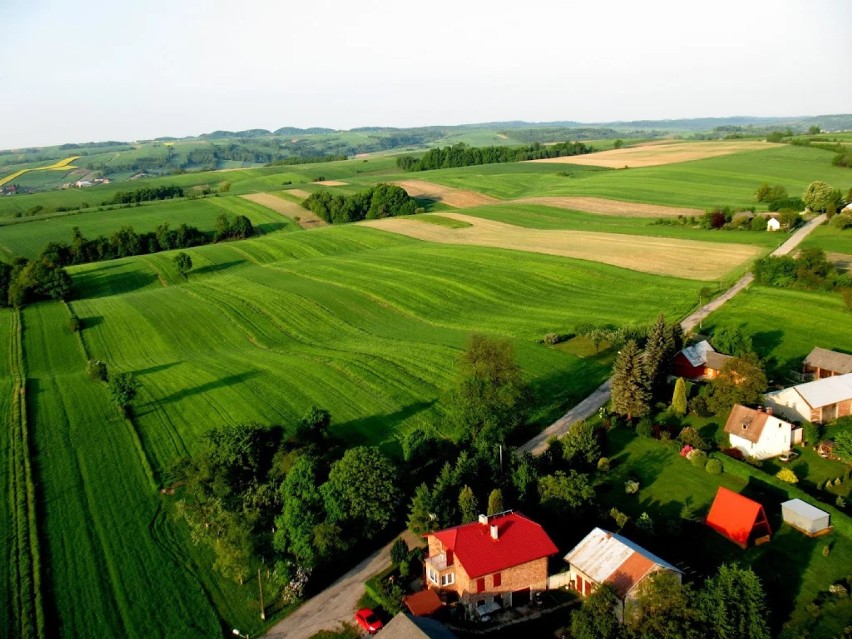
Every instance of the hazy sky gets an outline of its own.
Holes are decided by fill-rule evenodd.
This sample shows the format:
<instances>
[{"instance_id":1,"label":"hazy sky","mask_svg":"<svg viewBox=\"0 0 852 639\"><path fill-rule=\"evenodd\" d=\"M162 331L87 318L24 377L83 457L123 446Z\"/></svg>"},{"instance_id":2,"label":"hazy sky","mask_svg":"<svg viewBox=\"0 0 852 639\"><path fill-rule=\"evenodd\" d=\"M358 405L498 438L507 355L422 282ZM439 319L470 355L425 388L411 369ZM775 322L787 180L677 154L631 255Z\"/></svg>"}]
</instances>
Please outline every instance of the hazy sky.
<instances>
[{"instance_id":1,"label":"hazy sky","mask_svg":"<svg viewBox=\"0 0 852 639\"><path fill-rule=\"evenodd\" d=\"M277 128L282 126L347 128L372 125L409 126L513 120L542 121L594 121L738 115L796 115L852 112L852 0L715 0L707 2L640 0L475 1L333 0L143 0L91 0L83 4L48 0L0 0L0 148L112 139L124 140L193 135L218 129Z\"/></svg>"}]
</instances>

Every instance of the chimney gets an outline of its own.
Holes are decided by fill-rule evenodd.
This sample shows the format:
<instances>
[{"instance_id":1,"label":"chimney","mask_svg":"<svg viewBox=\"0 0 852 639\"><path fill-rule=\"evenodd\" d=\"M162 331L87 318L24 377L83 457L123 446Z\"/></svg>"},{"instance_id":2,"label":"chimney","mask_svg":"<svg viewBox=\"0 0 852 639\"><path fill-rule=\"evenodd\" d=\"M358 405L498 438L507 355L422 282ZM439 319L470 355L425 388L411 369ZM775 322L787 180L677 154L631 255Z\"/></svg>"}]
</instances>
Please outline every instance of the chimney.
<instances>
[{"instance_id":1,"label":"chimney","mask_svg":"<svg viewBox=\"0 0 852 639\"><path fill-rule=\"evenodd\" d=\"M493 524L490 527L490 532L492 539L496 540L500 537L499 536L498 526Z\"/></svg>"},{"instance_id":2,"label":"chimney","mask_svg":"<svg viewBox=\"0 0 852 639\"><path fill-rule=\"evenodd\" d=\"M761 405L759 405L757 409L758 414L759 413L763 413L763 406Z\"/></svg>"},{"instance_id":3,"label":"chimney","mask_svg":"<svg viewBox=\"0 0 852 639\"><path fill-rule=\"evenodd\" d=\"M488 525L488 517L484 514L480 514L478 518L479 523L483 525Z\"/></svg>"},{"instance_id":4,"label":"chimney","mask_svg":"<svg viewBox=\"0 0 852 639\"><path fill-rule=\"evenodd\" d=\"M767 415L772 416L774 411L775 410L771 407L767 407L766 410Z\"/></svg>"}]
</instances>

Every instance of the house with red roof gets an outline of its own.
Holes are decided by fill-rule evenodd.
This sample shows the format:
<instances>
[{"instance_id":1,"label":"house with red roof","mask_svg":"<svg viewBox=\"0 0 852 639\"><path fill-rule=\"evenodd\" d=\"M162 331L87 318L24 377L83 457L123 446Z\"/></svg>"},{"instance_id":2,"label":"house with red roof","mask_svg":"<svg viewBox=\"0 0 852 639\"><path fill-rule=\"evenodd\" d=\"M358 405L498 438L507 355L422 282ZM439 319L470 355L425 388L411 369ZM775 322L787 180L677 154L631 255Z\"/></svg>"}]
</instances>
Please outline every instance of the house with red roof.
<instances>
[{"instance_id":1,"label":"house with red roof","mask_svg":"<svg viewBox=\"0 0 852 639\"><path fill-rule=\"evenodd\" d=\"M765 512L761 504L724 487L719 487L717 493L705 522L709 526L744 549L753 541L758 544L768 541L771 534L771 529Z\"/></svg>"},{"instance_id":2,"label":"house with red roof","mask_svg":"<svg viewBox=\"0 0 852 639\"><path fill-rule=\"evenodd\" d=\"M615 612L619 620L623 621L625 609L636 596L639 586L647 577L660 570L670 571L681 578L682 571L623 536L596 527L573 549L564 558L569 565L570 579L570 586L584 596L588 596L600 585L605 583L614 586L619 602Z\"/></svg>"},{"instance_id":3,"label":"house with red roof","mask_svg":"<svg viewBox=\"0 0 852 639\"><path fill-rule=\"evenodd\" d=\"M541 526L520 513L509 511L488 517L481 514L478 521L427 534L428 554L424 561L427 587L457 596L462 603L486 613L502 605L509 606L527 604L535 592L547 590L548 558L557 553L558 549Z\"/></svg>"}]
</instances>

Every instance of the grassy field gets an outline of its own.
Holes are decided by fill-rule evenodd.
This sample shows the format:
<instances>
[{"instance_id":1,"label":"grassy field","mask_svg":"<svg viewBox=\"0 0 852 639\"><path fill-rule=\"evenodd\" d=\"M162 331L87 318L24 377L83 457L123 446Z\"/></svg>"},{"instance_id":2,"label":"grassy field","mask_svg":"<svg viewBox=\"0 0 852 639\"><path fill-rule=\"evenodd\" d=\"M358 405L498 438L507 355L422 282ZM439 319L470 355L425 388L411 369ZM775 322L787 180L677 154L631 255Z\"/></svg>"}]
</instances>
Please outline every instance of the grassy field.
<instances>
[{"instance_id":1,"label":"grassy field","mask_svg":"<svg viewBox=\"0 0 852 639\"><path fill-rule=\"evenodd\" d=\"M766 361L767 367L778 383L784 383L789 371L801 371L801 361L816 346L852 353L852 333L849 329L852 315L844 309L840 294L752 286L735 297L718 311L712 314L704 324L704 330L712 331L715 327L726 326L740 327L748 334L752 336L755 349Z\"/></svg>"},{"instance_id":2,"label":"grassy field","mask_svg":"<svg viewBox=\"0 0 852 639\"><path fill-rule=\"evenodd\" d=\"M73 227L79 227L85 237L90 238L103 234L109 236L124 226L131 225L137 233L154 231L160 224L167 223L173 228L182 223L197 227L204 232L213 232L216 217L222 214L232 217L238 214L244 215L250 219L258 232L263 233L279 230L299 230L298 224L267 208L241 198L225 197L209 197L201 199L156 202L137 207L121 208L105 211L90 211L45 219L33 218L23 218L4 224L0 224L0 250L6 257L21 256L32 258L39 254L50 241L62 241L70 243Z\"/></svg>"},{"instance_id":3,"label":"grassy field","mask_svg":"<svg viewBox=\"0 0 852 639\"><path fill-rule=\"evenodd\" d=\"M852 255L852 229L840 230L829 225L822 225L815 230L801 245L801 249L815 247L823 249L827 253L838 253L848 255Z\"/></svg>"}]
</instances>

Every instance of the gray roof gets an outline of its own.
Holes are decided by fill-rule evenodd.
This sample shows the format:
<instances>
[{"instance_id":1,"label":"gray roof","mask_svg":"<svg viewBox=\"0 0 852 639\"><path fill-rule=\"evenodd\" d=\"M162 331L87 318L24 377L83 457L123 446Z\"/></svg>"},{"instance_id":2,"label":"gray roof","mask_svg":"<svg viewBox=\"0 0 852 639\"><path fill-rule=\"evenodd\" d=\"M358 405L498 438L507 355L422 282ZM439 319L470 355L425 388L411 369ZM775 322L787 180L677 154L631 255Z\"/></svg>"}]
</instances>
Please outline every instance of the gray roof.
<instances>
[{"instance_id":1,"label":"gray roof","mask_svg":"<svg viewBox=\"0 0 852 639\"><path fill-rule=\"evenodd\" d=\"M708 341L704 340L685 348L681 351L693 367L703 366L707 360L707 354L715 351Z\"/></svg>"},{"instance_id":2,"label":"gray roof","mask_svg":"<svg viewBox=\"0 0 852 639\"><path fill-rule=\"evenodd\" d=\"M706 353L706 367L715 370L721 371L727 363L735 358L731 356L713 351Z\"/></svg>"},{"instance_id":3,"label":"gray roof","mask_svg":"<svg viewBox=\"0 0 852 639\"><path fill-rule=\"evenodd\" d=\"M404 613L398 613L380 632L380 636L384 639L457 639L456 635L445 626L436 620L424 617L409 616Z\"/></svg>"},{"instance_id":4,"label":"gray roof","mask_svg":"<svg viewBox=\"0 0 852 639\"><path fill-rule=\"evenodd\" d=\"M801 397L813 408L828 406L846 400L852 399L852 373L839 375L824 378L798 385L794 387Z\"/></svg>"},{"instance_id":5,"label":"gray roof","mask_svg":"<svg viewBox=\"0 0 852 639\"><path fill-rule=\"evenodd\" d=\"M804 364L811 367L831 371L840 374L852 373L852 355L850 355L818 347L815 347L805 359Z\"/></svg>"}]
</instances>

